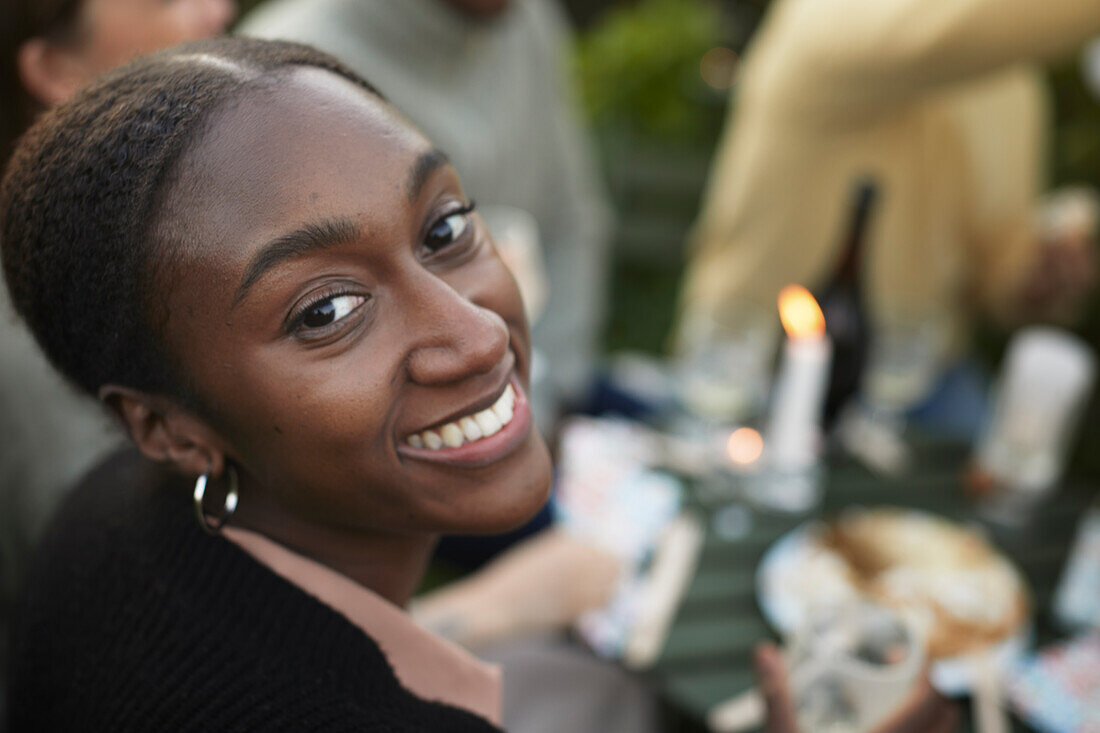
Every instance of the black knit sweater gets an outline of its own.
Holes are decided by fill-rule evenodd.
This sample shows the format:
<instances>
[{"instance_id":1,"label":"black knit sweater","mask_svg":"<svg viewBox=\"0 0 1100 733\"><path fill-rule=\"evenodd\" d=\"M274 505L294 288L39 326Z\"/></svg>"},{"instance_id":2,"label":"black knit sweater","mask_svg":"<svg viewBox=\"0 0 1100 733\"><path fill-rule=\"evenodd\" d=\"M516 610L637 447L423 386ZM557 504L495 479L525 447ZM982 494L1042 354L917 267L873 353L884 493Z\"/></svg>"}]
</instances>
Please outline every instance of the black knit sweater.
<instances>
[{"instance_id":1,"label":"black knit sweater","mask_svg":"<svg viewBox=\"0 0 1100 733\"><path fill-rule=\"evenodd\" d=\"M488 722L463 710L418 698L400 685L378 645L344 617L267 569L227 540L202 533L192 517L188 483L128 451L109 460L87 478L62 507L48 529L29 577L15 623L10 663L9 733L74 731L495 731Z\"/></svg>"}]
</instances>

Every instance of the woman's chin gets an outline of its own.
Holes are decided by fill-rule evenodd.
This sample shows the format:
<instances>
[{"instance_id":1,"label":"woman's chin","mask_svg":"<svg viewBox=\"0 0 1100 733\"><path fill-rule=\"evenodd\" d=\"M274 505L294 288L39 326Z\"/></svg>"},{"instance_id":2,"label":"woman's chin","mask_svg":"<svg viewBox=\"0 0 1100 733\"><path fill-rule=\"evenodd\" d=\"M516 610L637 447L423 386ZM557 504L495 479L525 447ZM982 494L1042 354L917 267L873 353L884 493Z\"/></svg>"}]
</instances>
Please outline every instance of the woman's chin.
<instances>
[{"instance_id":1,"label":"woman's chin","mask_svg":"<svg viewBox=\"0 0 1100 733\"><path fill-rule=\"evenodd\" d=\"M551 463L548 450L537 432L532 431L532 439L520 471L511 471L509 476L499 478L483 489L462 514L462 526L451 529L447 533L462 534L499 534L519 528L532 518L544 507L550 496L552 481Z\"/></svg>"}]
</instances>

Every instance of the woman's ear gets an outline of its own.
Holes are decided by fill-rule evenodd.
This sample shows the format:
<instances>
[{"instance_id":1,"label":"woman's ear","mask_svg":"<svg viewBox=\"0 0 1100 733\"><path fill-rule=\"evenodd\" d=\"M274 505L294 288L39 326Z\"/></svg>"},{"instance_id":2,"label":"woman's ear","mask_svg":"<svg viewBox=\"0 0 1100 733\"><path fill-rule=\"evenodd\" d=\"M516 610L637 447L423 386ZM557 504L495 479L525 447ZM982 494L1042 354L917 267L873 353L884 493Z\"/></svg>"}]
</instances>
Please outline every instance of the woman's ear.
<instances>
[{"instance_id":1,"label":"woman's ear","mask_svg":"<svg viewBox=\"0 0 1100 733\"><path fill-rule=\"evenodd\" d=\"M225 452L221 438L207 423L169 398L117 385L104 385L99 391L99 397L118 417L141 452L151 460L170 463L187 475L196 476L209 472L216 476L222 473L225 463Z\"/></svg>"},{"instance_id":2,"label":"woman's ear","mask_svg":"<svg viewBox=\"0 0 1100 733\"><path fill-rule=\"evenodd\" d=\"M43 38L35 37L26 41L17 49L16 64L20 82L33 98L45 107L52 107L66 100L82 86L89 78L87 71L76 56L69 50Z\"/></svg>"}]
</instances>

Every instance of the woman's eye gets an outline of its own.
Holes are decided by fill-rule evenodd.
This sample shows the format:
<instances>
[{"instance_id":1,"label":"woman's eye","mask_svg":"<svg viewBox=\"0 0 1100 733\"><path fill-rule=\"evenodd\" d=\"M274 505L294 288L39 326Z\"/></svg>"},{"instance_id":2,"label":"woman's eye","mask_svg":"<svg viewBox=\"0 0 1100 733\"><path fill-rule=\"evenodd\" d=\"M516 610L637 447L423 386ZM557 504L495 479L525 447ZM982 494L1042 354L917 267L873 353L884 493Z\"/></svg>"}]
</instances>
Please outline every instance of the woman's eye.
<instances>
[{"instance_id":1,"label":"woman's eye","mask_svg":"<svg viewBox=\"0 0 1100 733\"><path fill-rule=\"evenodd\" d=\"M439 220L426 234L424 245L433 253L457 241L470 225L468 212L464 211L451 214Z\"/></svg>"},{"instance_id":2,"label":"woman's eye","mask_svg":"<svg viewBox=\"0 0 1100 733\"><path fill-rule=\"evenodd\" d=\"M327 298L307 308L300 318L301 327L307 329L314 329L326 327L342 319L354 311L367 300L365 296L347 294Z\"/></svg>"}]
</instances>

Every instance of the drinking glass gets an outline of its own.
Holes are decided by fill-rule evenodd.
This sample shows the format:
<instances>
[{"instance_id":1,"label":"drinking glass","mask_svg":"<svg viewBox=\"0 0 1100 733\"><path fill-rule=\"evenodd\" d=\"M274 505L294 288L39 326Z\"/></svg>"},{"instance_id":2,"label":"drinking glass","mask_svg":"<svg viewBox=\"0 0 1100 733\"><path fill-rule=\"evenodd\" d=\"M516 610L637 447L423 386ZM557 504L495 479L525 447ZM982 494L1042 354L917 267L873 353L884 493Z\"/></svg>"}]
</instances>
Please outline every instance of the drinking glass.
<instances>
[{"instance_id":1,"label":"drinking glass","mask_svg":"<svg viewBox=\"0 0 1100 733\"><path fill-rule=\"evenodd\" d=\"M734 303L714 313L699 314L688 319L684 326L677 360L681 403L688 412L705 421L732 423L742 422L758 412L763 405L769 384L769 374L778 335L775 319L760 307L746 303Z\"/></svg>"},{"instance_id":2,"label":"drinking glass","mask_svg":"<svg viewBox=\"0 0 1100 733\"><path fill-rule=\"evenodd\" d=\"M787 660L799 729L819 733L857 733L870 730L883 721L906 697L924 665L924 636L920 622L894 610L864 601L818 606L809 608L788 649Z\"/></svg>"},{"instance_id":3,"label":"drinking glass","mask_svg":"<svg viewBox=\"0 0 1100 733\"><path fill-rule=\"evenodd\" d=\"M837 431L839 440L849 452L872 469L891 476L900 475L909 465L911 458L910 451L904 440L907 412L929 396L940 373L947 340L947 330L942 319L932 314L904 314L883 319L877 324L870 346L867 365L862 380L860 399L849 407L842 416Z\"/></svg>"},{"instance_id":4,"label":"drinking glass","mask_svg":"<svg viewBox=\"0 0 1100 733\"><path fill-rule=\"evenodd\" d=\"M901 415L928 396L939 373L946 344L946 330L941 319L931 315L925 316L913 314L884 319L875 330L862 387L862 398L872 410L890 415Z\"/></svg>"}]
</instances>

